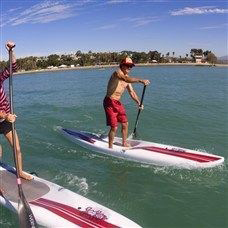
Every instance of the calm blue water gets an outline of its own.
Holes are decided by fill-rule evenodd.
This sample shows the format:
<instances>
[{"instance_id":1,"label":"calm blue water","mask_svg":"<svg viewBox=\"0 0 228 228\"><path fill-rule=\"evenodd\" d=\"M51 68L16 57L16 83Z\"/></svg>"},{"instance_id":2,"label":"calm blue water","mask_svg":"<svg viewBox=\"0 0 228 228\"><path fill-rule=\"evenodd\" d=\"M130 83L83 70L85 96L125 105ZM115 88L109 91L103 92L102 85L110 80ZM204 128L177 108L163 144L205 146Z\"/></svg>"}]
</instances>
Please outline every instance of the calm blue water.
<instances>
[{"instance_id":1,"label":"calm blue water","mask_svg":"<svg viewBox=\"0 0 228 228\"><path fill-rule=\"evenodd\" d=\"M151 80L151 85L147 88L144 100L144 109L140 116L138 131L140 138L144 140L174 145L217 154L225 157L225 163L223 167L206 170L182 170L143 165L93 153L74 144L64 138L54 130L57 125L100 133L104 133L109 130L105 125L105 117L102 105L108 79L115 68L101 69L91 69L18 75L14 77L14 100L15 112L18 116L16 126L20 138L24 159L24 169L28 171L36 171L41 177L56 183L121 213L144 227L168 228L172 227L179 228L221 228L228 227L227 213L228 209L227 184L228 172L227 164L228 120L228 105L227 100L228 68L190 67L176 67L135 67L131 75ZM17 216L0 206L0 227L17 227ZM126 92L122 100L126 107L130 125L130 132L132 131L137 112L137 107ZM12 153L5 139L1 136L1 143L4 149L4 161L12 164ZM140 97L143 86L135 83L134 87Z\"/></svg>"}]
</instances>

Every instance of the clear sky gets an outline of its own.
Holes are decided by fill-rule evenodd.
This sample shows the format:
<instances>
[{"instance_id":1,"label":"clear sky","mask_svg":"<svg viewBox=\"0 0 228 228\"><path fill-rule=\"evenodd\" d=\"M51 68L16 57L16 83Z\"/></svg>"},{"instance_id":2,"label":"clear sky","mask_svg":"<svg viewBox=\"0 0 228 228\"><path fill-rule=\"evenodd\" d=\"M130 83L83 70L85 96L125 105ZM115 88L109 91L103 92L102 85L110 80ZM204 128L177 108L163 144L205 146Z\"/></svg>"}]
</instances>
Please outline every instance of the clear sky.
<instances>
[{"instance_id":1,"label":"clear sky","mask_svg":"<svg viewBox=\"0 0 228 228\"><path fill-rule=\"evenodd\" d=\"M227 55L227 28L228 24L227 19L228 12L227 1L223 1L217 0L213 1L195 0L190 1L182 0L108 0L106 1L100 0L5 0L1 0L0 10L1 16L0 21L1 35L1 60L7 58L7 54L4 47L4 43L8 40L12 40L16 42L16 51L17 57L34 56L45 56L56 53L59 54L74 53L78 50L85 52L91 51L95 52L131 50L132 51L151 51L156 50L163 54L175 52L175 56L189 54L191 48L200 48L214 52L217 57Z\"/></svg>"}]
</instances>

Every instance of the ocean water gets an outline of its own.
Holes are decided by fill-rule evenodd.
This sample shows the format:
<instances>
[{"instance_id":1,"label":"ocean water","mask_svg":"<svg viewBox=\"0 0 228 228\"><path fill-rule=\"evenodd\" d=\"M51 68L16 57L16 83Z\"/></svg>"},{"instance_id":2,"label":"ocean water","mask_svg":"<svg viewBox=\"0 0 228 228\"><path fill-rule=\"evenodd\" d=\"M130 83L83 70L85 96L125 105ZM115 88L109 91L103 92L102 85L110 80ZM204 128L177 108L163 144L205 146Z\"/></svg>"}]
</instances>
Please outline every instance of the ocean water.
<instances>
[{"instance_id":1,"label":"ocean water","mask_svg":"<svg viewBox=\"0 0 228 228\"><path fill-rule=\"evenodd\" d=\"M227 161L228 137L228 68L212 67L187 67L164 66L160 67L137 67L132 70L132 76L151 80L151 84L147 87L144 100L144 109L141 113L137 130L140 138L144 140L178 146L217 154L225 157L225 162L223 166L217 168L202 170L187 170L144 165L94 153L68 141L55 130L57 126L79 129L99 133L105 133L109 130L105 125L105 116L102 104L105 95L107 82L115 68L74 70L18 75L14 77L14 106L17 117L16 128L20 138L25 170L38 172L39 176L63 186L122 214L146 228L223 228L228 227L228 181L228 165ZM121 100L126 106L129 122L129 132L132 133L137 112L137 107L126 92ZM17 216L0 205L0 227L18 227ZM0 142L3 146L4 152L3 160L13 165L13 159L12 152L5 139L1 135ZM140 97L144 86L140 84L135 84L134 87Z\"/></svg>"}]
</instances>

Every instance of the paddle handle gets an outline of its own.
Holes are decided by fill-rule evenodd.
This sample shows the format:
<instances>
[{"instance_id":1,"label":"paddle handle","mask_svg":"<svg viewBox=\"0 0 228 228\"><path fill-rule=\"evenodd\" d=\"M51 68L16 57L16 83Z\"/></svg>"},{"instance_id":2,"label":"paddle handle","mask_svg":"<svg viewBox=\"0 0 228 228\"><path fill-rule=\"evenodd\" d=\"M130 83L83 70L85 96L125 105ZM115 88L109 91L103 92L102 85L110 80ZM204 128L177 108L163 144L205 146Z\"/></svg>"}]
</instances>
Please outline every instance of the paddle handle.
<instances>
[{"instance_id":1,"label":"paddle handle","mask_svg":"<svg viewBox=\"0 0 228 228\"><path fill-rule=\"evenodd\" d=\"M141 112L141 108L139 108L137 115L134 128L133 135L137 134L136 133L137 126L138 124L139 116ZM139 107L141 107L143 103L145 93L146 87L146 85L144 85L142 94L141 98L140 105Z\"/></svg>"}]
</instances>

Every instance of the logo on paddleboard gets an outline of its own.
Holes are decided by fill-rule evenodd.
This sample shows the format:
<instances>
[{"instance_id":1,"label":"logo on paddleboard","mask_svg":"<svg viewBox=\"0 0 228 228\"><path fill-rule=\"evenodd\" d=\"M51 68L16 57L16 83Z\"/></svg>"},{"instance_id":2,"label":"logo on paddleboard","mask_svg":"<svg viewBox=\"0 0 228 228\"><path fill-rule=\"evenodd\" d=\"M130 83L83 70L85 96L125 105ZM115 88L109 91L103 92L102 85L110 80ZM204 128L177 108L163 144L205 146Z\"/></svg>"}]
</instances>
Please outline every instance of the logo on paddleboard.
<instances>
[{"instance_id":1,"label":"logo on paddleboard","mask_svg":"<svg viewBox=\"0 0 228 228\"><path fill-rule=\"evenodd\" d=\"M104 213L105 212L101 212L103 211L99 209L95 209L91 207L87 207L86 209L86 213L89 215L98 219L105 220L108 218Z\"/></svg>"},{"instance_id":2,"label":"logo on paddleboard","mask_svg":"<svg viewBox=\"0 0 228 228\"><path fill-rule=\"evenodd\" d=\"M186 151L180 148L172 148L170 149L176 152L184 152ZM167 147L167 149L168 149L168 148Z\"/></svg>"}]
</instances>

